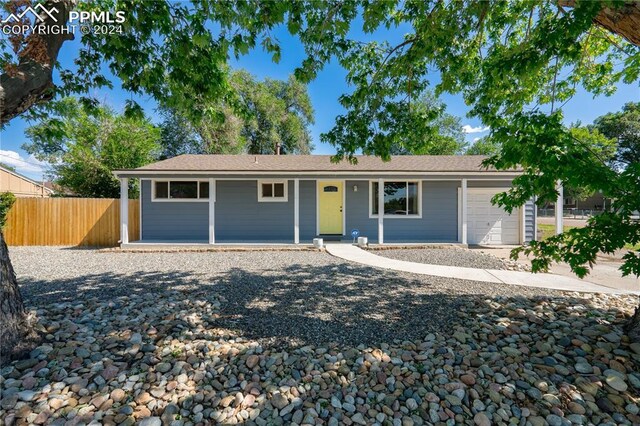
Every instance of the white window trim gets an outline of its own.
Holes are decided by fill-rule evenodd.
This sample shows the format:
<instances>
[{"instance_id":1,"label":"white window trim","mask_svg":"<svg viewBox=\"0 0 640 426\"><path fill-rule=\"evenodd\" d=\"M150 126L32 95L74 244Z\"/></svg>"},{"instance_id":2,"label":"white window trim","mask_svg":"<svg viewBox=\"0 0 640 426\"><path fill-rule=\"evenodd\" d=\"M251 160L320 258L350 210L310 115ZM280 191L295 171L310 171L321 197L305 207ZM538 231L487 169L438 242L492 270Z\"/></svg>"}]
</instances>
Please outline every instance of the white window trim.
<instances>
[{"instance_id":1,"label":"white window trim","mask_svg":"<svg viewBox=\"0 0 640 426\"><path fill-rule=\"evenodd\" d=\"M417 180L393 179L383 180L383 184L389 182L395 182L418 183L418 215L392 215L384 214L383 217L385 219L422 219L422 180ZM369 180L369 191L368 204L369 218L378 218L378 214L373 213L372 199L373 195L373 184L378 182L378 180Z\"/></svg>"},{"instance_id":2,"label":"white window trim","mask_svg":"<svg viewBox=\"0 0 640 426\"><path fill-rule=\"evenodd\" d=\"M258 202L288 202L288 180L265 180L259 179L257 187L257 198ZM263 197L261 192L262 188L262 184L279 184L277 183L283 184L284 188L284 197Z\"/></svg>"},{"instance_id":3,"label":"white window trim","mask_svg":"<svg viewBox=\"0 0 640 426\"><path fill-rule=\"evenodd\" d=\"M200 194L200 182L208 182L210 181L207 179L179 178L174 178L170 179L151 179L151 202L209 202L209 198L199 198ZM197 188L197 192L198 198L156 198L156 182L168 182L169 184L168 190L170 194L170 181L179 181L198 182ZM211 188L209 188L209 196L211 196Z\"/></svg>"}]
</instances>

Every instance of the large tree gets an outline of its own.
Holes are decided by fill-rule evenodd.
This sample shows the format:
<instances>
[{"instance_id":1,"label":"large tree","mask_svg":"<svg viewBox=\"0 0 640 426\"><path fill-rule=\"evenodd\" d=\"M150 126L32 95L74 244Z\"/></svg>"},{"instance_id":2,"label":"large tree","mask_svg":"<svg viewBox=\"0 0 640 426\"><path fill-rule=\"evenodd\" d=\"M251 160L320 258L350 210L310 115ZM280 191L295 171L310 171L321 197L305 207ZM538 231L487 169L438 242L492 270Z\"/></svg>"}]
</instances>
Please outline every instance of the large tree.
<instances>
[{"instance_id":1,"label":"large tree","mask_svg":"<svg viewBox=\"0 0 640 426\"><path fill-rule=\"evenodd\" d=\"M127 116L115 112L111 107L104 105L83 105L74 98L66 98L53 104L51 108L56 113L40 120L25 131L31 142L23 144L23 148L38 159L49 163L51 177L56 184L79 196L102 198L118 198L120 193L120 184L113 174L113 170L140 167L153 161L157 158L159 151L160 130L145 117L139 115ZM130 195L135 198L138 192L137 182L130 181Z\"/></svg>"},{"instance_id":2,"label":"large tree","mask_svg":"<svg viewBox=\"0 0 640 426\"><path fill-rule=\"evenodd\" d=\"M74 71L61 71L61 92L77 91L110 83L100 72L104 63L128 91L152 95L162 106L182 108L196 117L209 114L197 106L223 99L233 105L235 101L224 71L228 54L244 54L259 43L278 60L282 52L271 30L282 23L300 39L308 56L294 74L301 80L313 79L328 61L335 59L345 68L352 91L339 99L347 112L337 117L335 126L323 139L336 145L338 156L352 158L359 149L388 159L391 146L417 146L432 129L428 115L414 108L416 96L426 88L430 69L440 73L437 91L461 92L475 117L492 128L492 135L502 146L501 153L486 163L502 169L520 165L525 170L510 193L496 199L510 210L536 195L541 202L555 198L557 180L601 188L607 197L616 198L617 211L592 219L589 226L529 247L538 257L533 267L543 269L553 260L567 260L577 274L584 275L599 251L609 252L630 243L640 243L640 226L630 220L630 213L640 209L640 165L634 163L621 170L613 170L568 133L562 122L562 108L580 85L595 94L610 94L618 81L637 82L640 71L640 1L514 0L509 2L420 0L416 1L238 2L190 2L111 0L78 3L74 0L45 0L44 6L56 6L56 14L39 25L51 28L67 21L70 9L121 10L127 15L123 34L85 34ZM52 73L61 45L71 37L51 30L48 35L30 34L1 39L3 73L0 79L0 121L4 123L55 95ZM403 41L394 45L350 38L350 28L359 16L366 34L385 27L409 28ZM640 275L640 256L628 253L624 272ZM640 340L640 311L628 330L632 338ZM24 1L9 1L8 9L24 7ZM2 292L13 284L2 280Z\"/></svg>"},{"instance_id":3,"label":"large tree","mask_svg":"<svg viewBox=\"0 0 640 426\"><path fill-rule=\"evenodd\" d=\"M234 94L234 105L224 101L218 101L212 104L204 104L199 108L212 112L211 116L193 117L191 113L178 108L161 108L163 116L162 131L163 156L168 157L183 153L226 154L242 153L259 154L274 154L279 146L281 154L308 154L312 149L310 126L314 121L314 113L306 85L291 76L285 81L270 79L259 81L247 71L237 70L229 73L230 86Z\"/></svg>"},{"instance_id":4,"label":"large tree","mask_svg":"<svg viewBox=\"0 0 640 426\"><path fill-rule=\"evenodd\" d=\"M443 101L439 99L433 90L425 90L412 107L417 110L431 121L429 124L432 130L424 135L424 139L420 140L414 145L409 146L405 144L400 144L392 145L390 149L390 154L395 155L407 155L411 154L422 155L450 155L459 154L463 152L466 146L465 134L463 128L461 118L453 115L446 112L446 106Z\"/></svg>"},{"instance_id":5,"label":"large tree","mask_svg":"<svg viewBox=\"0 0 640 426\"><path fill-rule=\"evenodd\" d=\"M594 122L594 127L601 133L607 137L615 140L617 144L616 161L616 166L624 168L629 165L640 163L640 102L628 103L622 107L622 111L608 114L597 118Z\"/></svg>"}]
</instances>

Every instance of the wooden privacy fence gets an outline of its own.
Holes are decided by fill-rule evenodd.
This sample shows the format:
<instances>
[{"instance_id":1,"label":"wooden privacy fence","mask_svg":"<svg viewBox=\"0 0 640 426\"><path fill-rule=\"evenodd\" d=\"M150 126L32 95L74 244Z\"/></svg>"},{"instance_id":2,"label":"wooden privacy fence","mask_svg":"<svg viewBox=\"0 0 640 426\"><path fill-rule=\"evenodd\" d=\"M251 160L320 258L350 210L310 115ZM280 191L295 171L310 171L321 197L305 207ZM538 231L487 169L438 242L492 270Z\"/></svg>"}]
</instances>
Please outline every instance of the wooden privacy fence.
<instances>
[{"instance_id":1,"label":"wooden privacy fence","mask_svg":"<svg viewBox=\"0 0 640 426\"><path fill-rule=\"evenodd\" d=\"M7 244L17 246L41 245L86 246L116 246L120 238L120 201L116 199L82 198L18 198L8 214L5 226L3 230ZM129 241L137 240L139 235L139 200L129 200Z\"/></svg>"}]
</instances>

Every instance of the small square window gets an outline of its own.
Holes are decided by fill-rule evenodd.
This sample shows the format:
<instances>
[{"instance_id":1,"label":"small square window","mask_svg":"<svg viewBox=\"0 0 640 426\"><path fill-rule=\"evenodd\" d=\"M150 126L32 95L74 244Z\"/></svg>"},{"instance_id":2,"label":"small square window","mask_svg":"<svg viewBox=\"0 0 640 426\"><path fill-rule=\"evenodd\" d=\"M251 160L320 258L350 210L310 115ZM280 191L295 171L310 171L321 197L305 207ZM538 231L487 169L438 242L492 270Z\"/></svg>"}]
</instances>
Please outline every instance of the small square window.
<instances>
[{"instance_id":1,"label":"small square window","mask_svg":"<svg viewBox=\"0 0 640 426\"><path fill-rule=\"evenodd\" d=\"M200 182L199 194L199 198L202 199L208 199L209 197L209 182Z\"/></svg>"},{"instance_id":2,"label":"small square window","mask_svg":"<svg viewBox=\"0 0 640 426\"><path fill-rule=\"evenodd\" d=\"M168 192L169 183L167 182L155 182L155 198L162 199L168 199L168 198L169 190Z\"/></svg>"},{"instance_id":3,"label":"small square window","mask_svg":"<svg viewBox=\"0 0 640 426\"><path fill-rule=\"evenodd\" d=\"M284 184L282 183L274 183L274 197L280 198L284 197Z\"/></svg>"},{"instance_id":4,"label":"small square window","mask_svg":"<svg viewBox=\"0 0 640 426\"><path fill-rule=\"evenodd\" d=\"M287 202L287 185L286 181L259 181L258 188L259 189L258 196L258 202Z\"/></svg>"},{"instance_id":5,"label":"small square window","mask_svg":"<svg viewBox=\"0 0 640 426\"><path fill-rule=\"evenodd\" d=\"M262 184L262 197L273 197L273 184L269 183L267 184Z\"/></svg>"}]
</instances>

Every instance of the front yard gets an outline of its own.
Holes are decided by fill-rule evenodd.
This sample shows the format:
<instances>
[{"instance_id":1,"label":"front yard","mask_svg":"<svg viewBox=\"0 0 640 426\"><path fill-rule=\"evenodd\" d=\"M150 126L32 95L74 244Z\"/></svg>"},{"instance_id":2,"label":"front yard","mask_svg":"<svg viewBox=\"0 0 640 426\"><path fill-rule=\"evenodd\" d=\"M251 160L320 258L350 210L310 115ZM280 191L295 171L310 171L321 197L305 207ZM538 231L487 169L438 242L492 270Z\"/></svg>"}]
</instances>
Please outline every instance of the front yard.
<instances>
[{"instance_id":1,"label":"front yard","mask_svg":"<svg viewBox=\"0 0 640 426\"><path fill-rule=\"evenodd\" d=\"M542 224L538 223L538 229L542 231L541 238L543 241L552 236L555 235L555 225L546 224ZM640 250L640 244L634 245L630 244L626 244L624 248L631 250ZM575 226L570 226L564 225L563 229L565 232L570 229L575 228Z\"/></svg>"},{"instance_id":2,"label":"front yard","mask_svg":"<svg viewBox=\"0 0 640 426\"><path fill-rule=\"evenodd\" d=\"M640 344L629 344L621 329L638 298L600 295L581 295L382 271L346 263L321 252L194 253L122 253L25 247L9 249L28 305L35 308L46 339L27 359L3 366L0 417L8 424L87 422L154 425L177 420L177 424L234 423L261 424L525 424L639 424Z\"/></svg>"}]
</instances>

